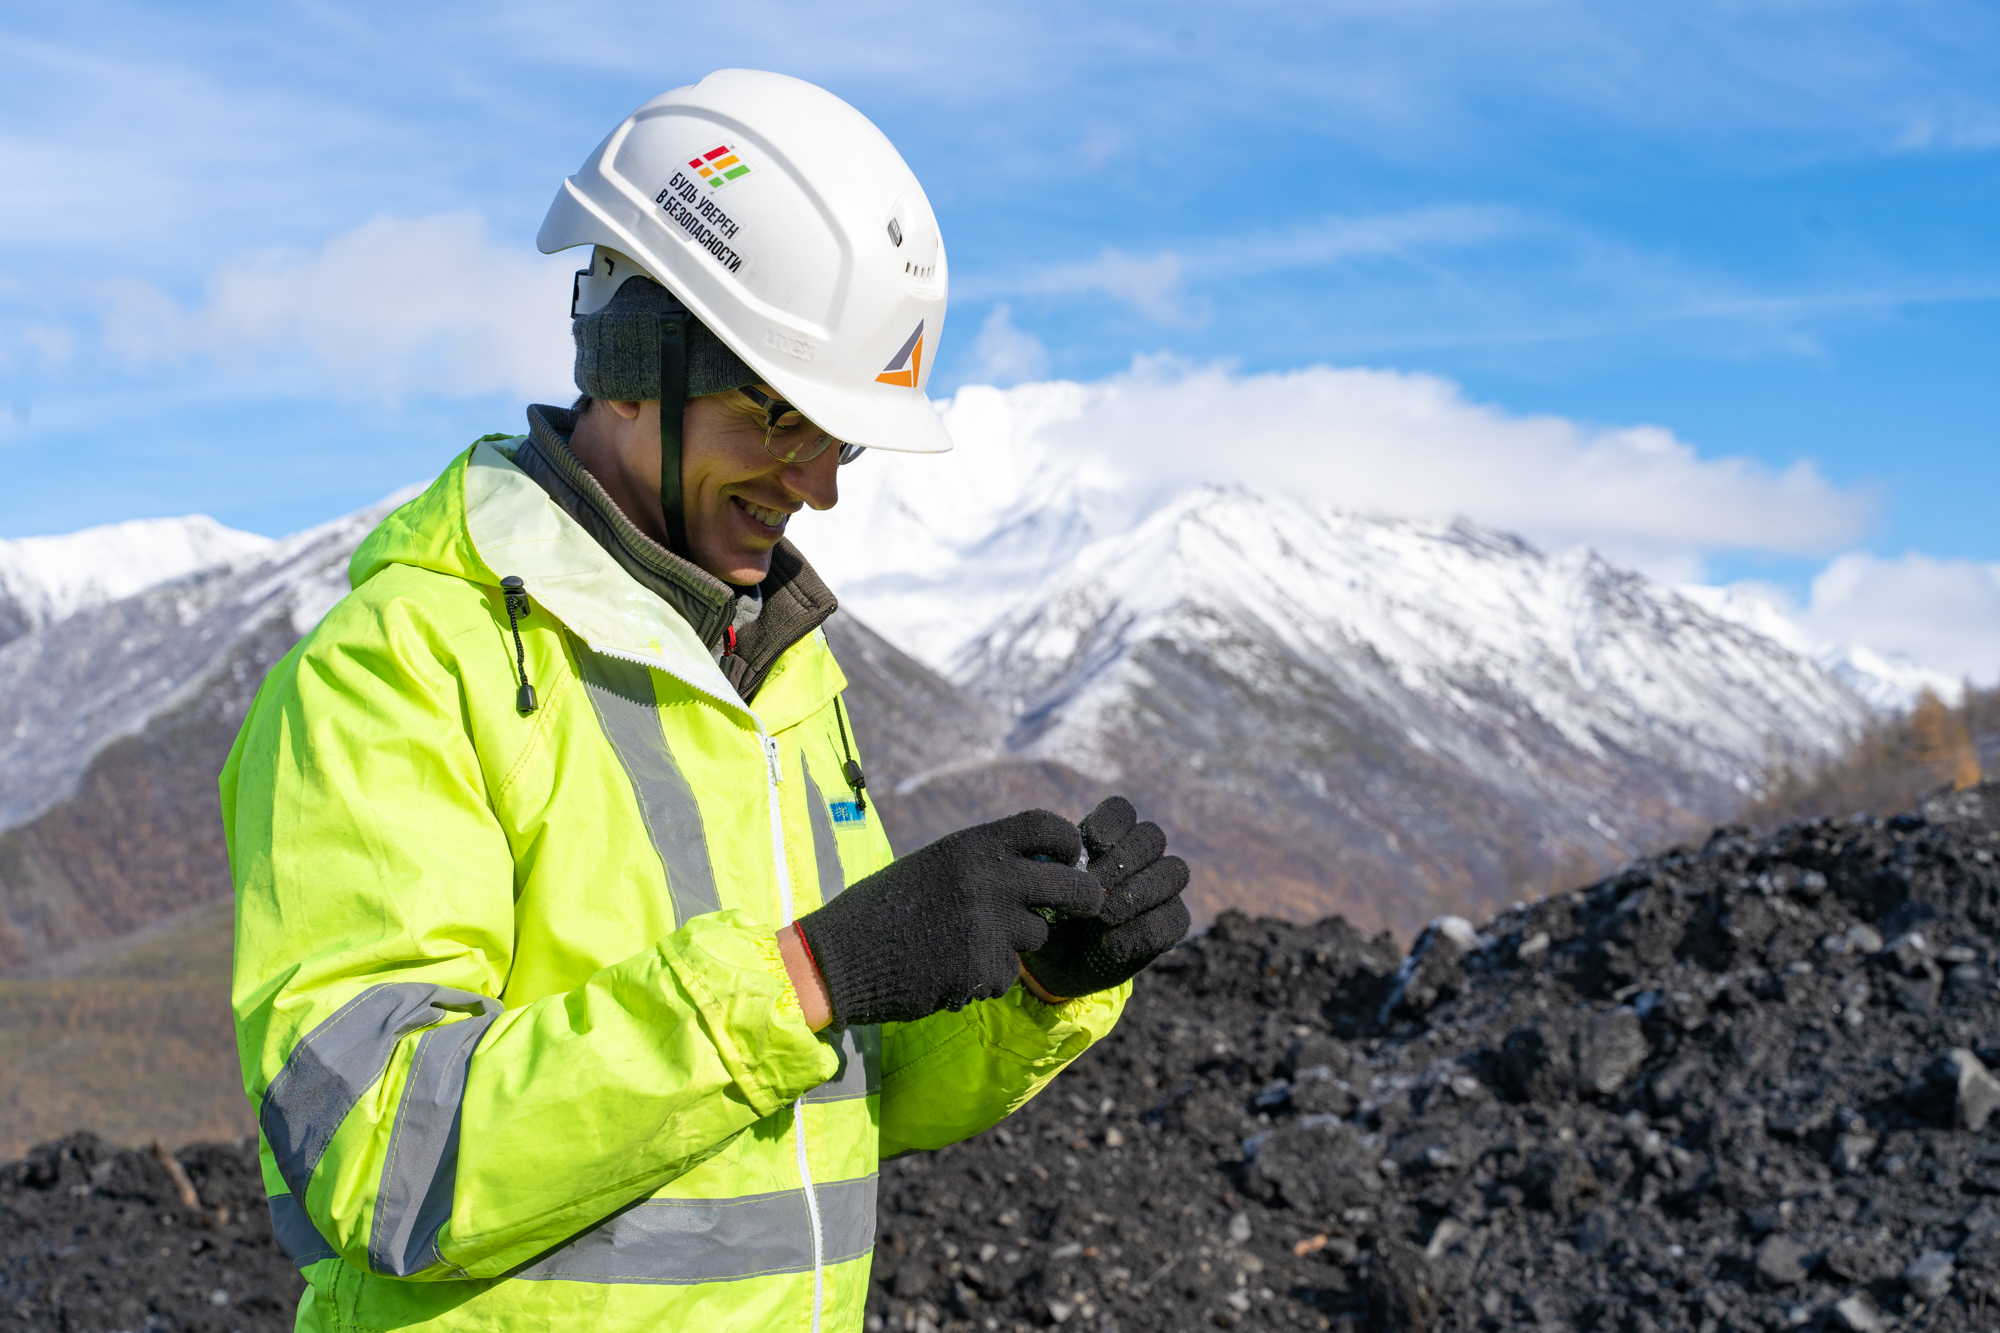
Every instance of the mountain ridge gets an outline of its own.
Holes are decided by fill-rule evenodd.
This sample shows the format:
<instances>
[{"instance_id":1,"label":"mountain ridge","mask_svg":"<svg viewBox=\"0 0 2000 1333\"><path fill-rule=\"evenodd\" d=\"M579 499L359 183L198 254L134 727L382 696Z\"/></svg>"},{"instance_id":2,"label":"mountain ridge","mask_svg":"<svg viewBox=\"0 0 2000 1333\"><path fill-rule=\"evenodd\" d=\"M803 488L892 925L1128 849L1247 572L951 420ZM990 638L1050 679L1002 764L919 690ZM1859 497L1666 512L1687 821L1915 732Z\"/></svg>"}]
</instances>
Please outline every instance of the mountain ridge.
<instances>
[{"instance_id":1,"label":"mountain ridge","mask_svg":"<svg viewBox=\"0 0 2000 1333\"><path fill-rule=\"evenodd\" d=\"M1866 706L1818 666L1585 549L1546 555L1521 539L1457 520L1382 519L1271 499L1240 488L1199 488L1156 511L1130 532L1092 543L959 652L954 679L1009 717L1008 754L1060 764L1179 813L1172 835L1212 858L1194 889L1200 916L1260 894L1258 876L1323 886L1294 897L1311 916L1339 909L1363 924L1408 933L1440 911L1475 915L1675 839L1697 837L1733 811L1775 759L1824 757L1866 721ZM1285 848L1289 870L1253 858L1257 873L1228 873L1249 849Z\"/></svg>"},{"instance_id":2,"label":"mountain ridge","mask_svg":"<svg viewBox=\"0 0 2000 1333\"><path fill-rule=\"evenodd\" d=\"M232 564L214 565L66 617L0 645L0 975L47 956L117 938L231 892L214 785L231 742L264 675L345 591L345 569L353 548L400 496L273 544Z\"/></svg>"},{"instance_id":3,"label":"mountain ridge","mask_svg":"<svg viewBox=\"0 0 2000 1333\"><path fill-rule=\"evenodd\" d=\"M1384 519L1213 486L1142 504L1045 459L979 495L980 521L943 522L938 478L881 467L860 511L883 544L857 560L851 531L808 517L799 539L844 600L827 632L848 675L850 708L873 799L898 851L1035 804L1075 818L1118 789L1164 826L1195 869L1189 900L1201 922L1232 906L1309 920L1339 910L1365 927L1409 934L1440 911L1476 915L1705 829L1731 812L1775 757L1827 754L1867 715L1863 704L1815 663L1587 550L1552 553L1462 520ZM32 631L0 647L0 971L227 892L212 783L260 676L345 590L346 556L395 500ZM140 851L129 831L174 843L152 871L120 872ZM889 483L905 475L932 489L903 496Z\"/></svg>"},{"instance_id":4,"label":"mountain ridge","mask_svg":"<svg viewBox=\"0 0 2000 1333\"><path fill-rule=\"evenodd\" d=\"M69 534L0 540L0 645L82 611L115 601L185 576L258 556L274 544L270 538L225 527L209 516L197 514L174 518L145 519L88 528Z\"/></svg>"}]
</instances>

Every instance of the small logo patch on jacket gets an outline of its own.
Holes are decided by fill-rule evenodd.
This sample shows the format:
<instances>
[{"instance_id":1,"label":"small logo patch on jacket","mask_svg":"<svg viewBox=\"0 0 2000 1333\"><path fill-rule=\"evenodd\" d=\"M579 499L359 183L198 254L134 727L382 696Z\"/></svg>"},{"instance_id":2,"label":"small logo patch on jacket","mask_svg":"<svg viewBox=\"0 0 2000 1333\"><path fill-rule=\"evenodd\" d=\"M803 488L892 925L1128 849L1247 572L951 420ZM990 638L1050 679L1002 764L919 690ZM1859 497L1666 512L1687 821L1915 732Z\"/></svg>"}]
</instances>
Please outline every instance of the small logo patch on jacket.
<instances>
[{"instance_id":1,"label":"small logo patch on jacket","mask_svg":"<svg viewBox=\"0 0 2000 1333\"><path fill-rule=\"evenodd\" d=\"M866 821L866 812L859 802L852 800L836 800L829 803L833 822L836 828L863 825Z\"/></svg>"}]
</instances>

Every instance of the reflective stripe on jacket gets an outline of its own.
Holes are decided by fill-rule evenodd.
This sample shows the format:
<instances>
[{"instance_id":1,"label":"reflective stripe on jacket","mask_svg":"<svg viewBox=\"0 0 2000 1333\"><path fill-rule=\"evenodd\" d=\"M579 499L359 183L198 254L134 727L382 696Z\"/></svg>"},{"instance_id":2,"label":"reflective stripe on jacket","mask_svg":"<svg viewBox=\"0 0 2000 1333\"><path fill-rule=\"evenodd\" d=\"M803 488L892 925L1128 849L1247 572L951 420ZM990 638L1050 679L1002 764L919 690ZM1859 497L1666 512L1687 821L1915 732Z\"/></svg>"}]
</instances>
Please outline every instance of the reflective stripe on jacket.
<instances>
[{"instance_id":1,"label":"reflective stripe on jacket","mask_svg":"<svg viewBox=\"0 0 2000 1333\"><path fill-rule=\"evenodd\" d=\"M233 1001L276 1232L310 1279L298 1320L306 1328L858 1329L869 1271L879 1157L958 1142L1015 1110L1117 1020L1129 986L1052 1008L1015 991L913 1024L814 1035L805 1027L771 933L891 858L875 813L850 799L834 702L846 682L818 630L785 651L746 706L680 616L639 585L508 459L515 441L478 444L363 542L349 569L353 589L264 681L220 780L238 906ZM538 709L518 714L516 653L499 581L522 577L532 609L519 628Z\"/></svg>"}]
</instances>

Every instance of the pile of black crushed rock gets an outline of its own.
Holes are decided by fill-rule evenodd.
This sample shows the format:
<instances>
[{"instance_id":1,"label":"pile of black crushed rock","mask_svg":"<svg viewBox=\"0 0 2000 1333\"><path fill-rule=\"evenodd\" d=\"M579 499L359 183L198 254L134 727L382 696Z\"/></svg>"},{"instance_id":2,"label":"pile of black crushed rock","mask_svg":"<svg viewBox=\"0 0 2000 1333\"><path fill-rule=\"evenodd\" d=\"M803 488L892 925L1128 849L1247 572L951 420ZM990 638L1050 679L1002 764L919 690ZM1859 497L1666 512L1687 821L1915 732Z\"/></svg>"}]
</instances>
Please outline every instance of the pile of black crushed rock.
<instances>
[{"instance_id":1,"label":"pile of black crushed rock","mask_svg":"<svg viewBox=\"0 0 2000 1333\"><path fill-rule=\"evenodd\" d=\"M2000 783L1927 800L1923 816L1800 823L1763 838L1720 829L1703 849L1651 857L1590 888L1509 911L1477 933L1463 921L1434 924L1406 957L1335 918L1307 927L1230 915L1146 973L1118 1030L1003 1126L958 1147L885 1165L868 1328L952 1331L1051 1327L1125 1333L1198 1327L1501 1330L1997 1330L2000 1318L2000 1084L1986 1069L2000 1063Z\"/></svg>"},{"instance_id":2,"label":"pile of black crushed rock","mask_svg":"<svg viewBox=\"0 0 2000 1333\"><path fill-rule=\"evenodd\" d=\"M88 1133L34 1148L23 1160L0 1168L0 1331L28 1330L226 1333L290 1329L304 1281L272 1239L255 1142L198 1146L176 1154L114 1149Z\"/></svg>"},{"instance_id":3,"label":"pile of black crushed rock","mask_svg":"<svg viewBox=\"0 0 2000 1333\"><path fill-rule=\"evenodd\" d=\"M963 1145L885 1165L869 1329L955 1331L1051 1327L1121 1333L1213 1327L1334 1329L1823 1330L1935 1333L2000 1327L2000 1083L1986 1069L2000 1063L2000 783L1930 799L1922 816L1799 824L1762 839L1723 829L1704 848L1647 859L1590 888L1508 912L1477 933L1462 921L1434 925L1406 957L1336 918L1307 927L1231 914L1144 974L1119 1029L1006 1124ZM169 1159L74 1136L0 1169L0 1329L251 1331L289 1326L301 1280L270 1240L253 1145L195 1147Z\"/></svg>"}]
</instances>

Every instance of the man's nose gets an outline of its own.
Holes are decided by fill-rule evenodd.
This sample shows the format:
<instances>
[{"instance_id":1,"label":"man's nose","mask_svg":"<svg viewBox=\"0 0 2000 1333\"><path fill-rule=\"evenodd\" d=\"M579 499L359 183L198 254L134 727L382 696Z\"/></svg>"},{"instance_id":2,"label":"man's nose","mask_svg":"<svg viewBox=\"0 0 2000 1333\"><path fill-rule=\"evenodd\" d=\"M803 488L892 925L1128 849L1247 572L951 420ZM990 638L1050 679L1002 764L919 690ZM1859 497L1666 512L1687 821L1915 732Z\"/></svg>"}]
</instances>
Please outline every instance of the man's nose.
<instances>
[{"instance_id":1,"label":"man's nose","mask_svg":"<svg viewBox=\"0 0 2000 1333\"><path fill-rule=\"evenodd\" d=\"M785 465L780 474L781 483L789 493L814 510L826 510L834 507L838 499L839 446L833 444L815 458Z\"/></svg>"}]
</instances>

